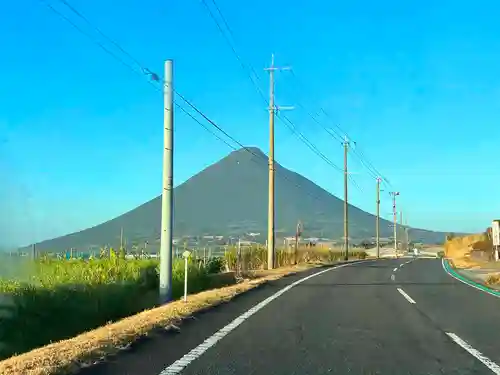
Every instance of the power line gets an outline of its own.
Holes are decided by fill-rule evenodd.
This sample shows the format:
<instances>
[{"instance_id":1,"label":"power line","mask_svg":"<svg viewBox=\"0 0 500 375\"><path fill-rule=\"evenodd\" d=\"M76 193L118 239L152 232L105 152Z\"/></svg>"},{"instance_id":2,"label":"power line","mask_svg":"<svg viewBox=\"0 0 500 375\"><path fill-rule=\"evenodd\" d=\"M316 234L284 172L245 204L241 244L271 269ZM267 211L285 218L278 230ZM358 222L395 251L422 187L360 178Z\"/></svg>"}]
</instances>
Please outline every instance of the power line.
<instances>
[{"instance_id":1,"label":"power line","mask_svg":"<svg viewBox=\"0 0 500 375\"><path fill-rule=\"evenodd\" d=\"M259 81L259 77L251 66L247 67L238 53L236 49L231 41L227 36L222 27L218 21L205 0L201 0L205 8L216 25L219 31L232 51L232 52L249 78L268 107L268 101L265 95L260 87L249 72L247 70L249 69L257 78ZM218 13L223 21L226 27L230 34L234 40L234 35L226 20L216 2L212 0L212 2L216 8Z\"/></svg>"},{"instance_id":2,"label":"power line","mask_svg":"<svg viewBox=\"0 0 500 375\"><path fill-rule=\"evenodd\" d=\"M260 87L255 81L249 72L245 70L249 69L258 78L258 76L250 63L247 67L241 58L233 44L226 34L205 0L201 0L205 8L216 25L219 31L229 46L241 66L245 71L252 82L260 95L266 104L266 106L269 106L269 102ZM317 155L333 168L338 171L343 173L343 170L334 163L325 155L301 132L298 129L289 118L283 115L282 117L278 115L278 117L282 123L290 129L295 136ZM217 4L215 0L211 0L231 37L234 39L234 34L226 19ZM350 175L350 179L359 190L359 186ZM339 142L343 142L341 138Z\"/></svg>"},{"instance_id":3,"label":"power line","mask_svg":"<svg viewBox=\"0 0 500 375\"><path fill-rule=\"evenodd\" d=\"M332 167L338 171L343 173L343 171L340 167L335 164L327 157L311 142L304 136L302 132L299 131L295 125L286 115L282 115L278 114L278 117L282 117L284 120L284 122L290 130L298 136L310 149L326 162Z\"/></svg>"},{"instance_id":4,"label":"power line","mask_svg":"<svg viewBox=\"0 0 500 375\"><path fill-rule=\"evenodd\" d=\"M58 0L69 8L72 12L76 14L81 18L108 41L114 45L123 53L129 57L141 68L142 73L137 71L134 67L126 62L114 53L103 44L96 40L88 33L81 28L65 15L57 10L49 3L45 0L39 0L44 4L53 12L67 22L79 32L91 40L95 44L112 57L127 68L142 77L149 76L156 82L164 82L160 75L154 73L150 70L142 65L139 61L116 42L105 34L87 18L66 0ZM218 125L181 94L174 89L175 94L189 106L199 114L214 127L238 145L247 152L260 159L267 161L262 155L256 154L233 137ZM206 130L234 150L237 149L210 130L177 103L174 104ZM295 185L298 189L302 187L295 183L283 175L279 176ZM158 91L162 89L149 80L147 82ZM309 193L307 195L319 200L321 199ZM268 103L266 98L263 99Z\"/></svg>"},{"instance_id":5,"label":"power line","mask_svg":"<svg viewBox=\"0 0 500 375\"><path fill-rule=\"evenodd\" d=\"M91 23L90 20L79 11L66 0L57 0L63 4L67 7L87 24L95 30L99 34L118 49L125 55L131 59L136 64L143 69L143 64L139 61L133 56L124 49L114 40L101 31L98 27Z\"/></svg>"},{"instance_id":6,"label":"power line","mask_svg":"<svg viewBox=\"0 0 500 375\"><path fill-rule=\"evenodd\" d=\"M317 120L303 105L300 106L305 109L309 116L314 119L316 123L320 125L330 136L337 140L342 137L346 136L351 139L348 133L337 124L333 120L329 114L323 109L325 108L320 107L320 111L327 117L331 120L333 124L339 131L329 129ZM373 173L373 177L381 177L383 181L389 185L391 185L388 179L383 176L373 165L368 159L365 154L358 150L359 146L354 142L356 147L354 148L352 152L361 162L369 172ZM305 85L302 83L293 70L292 69L291 73L294 78L299 85L305 88Z\"/></svg>"},{"instance_id":7,"label":"power line","mask_svg":"<svg viewBox=\"0 0 500 375\"><path fill-rule=\"evenodd\" d=\"M230 148L237 152L238 148L235 147L218 135L207 126L200 121L177 103L174 104L180 109L187 115L196 122L220 141L226 144ZM234 141L246 151L256 157L258 159L249 159L253 162L262 167L267 168L267 159L261 155L253 152L246 147L242 146L240 142L231 137ZM278 176L287 181L296 187L296 188L301 189L302 187L301 185L296 183L286 176L280 173L280 169L276 169ZM305 194L319 201L322 199L317 196L308 192ZM259 163L258 161L262 161L266 163L266 164ZM302 190L303 192L308 190Z\"/></svg>"}]
</instances>

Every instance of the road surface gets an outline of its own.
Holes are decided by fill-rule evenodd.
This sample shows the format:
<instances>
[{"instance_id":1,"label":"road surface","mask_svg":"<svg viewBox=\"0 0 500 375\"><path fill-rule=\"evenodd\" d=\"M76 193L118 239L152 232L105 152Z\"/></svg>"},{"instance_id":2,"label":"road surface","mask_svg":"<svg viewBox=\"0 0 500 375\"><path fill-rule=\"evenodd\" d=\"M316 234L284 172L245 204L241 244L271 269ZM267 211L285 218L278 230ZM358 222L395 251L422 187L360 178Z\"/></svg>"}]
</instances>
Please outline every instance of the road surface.
<instances>
[{"instance_id":1,"label":"road surface","mask_svg":"<svg viewBox=\"0 0 500 375\"><path fill-rule=\"evenodd\" d=\"M206 313L182 325L180 334L166 333L137 345L128 352L120 355L106 363L81 371L85 375L157 375L180 374L191 375L226 374L236 375L381 374L385 375L428 374L500 374L500 299L465 285L445 273L439 259L401 259L369 261L332 269L313 270L281 280L237 298L232 302Z\"/></svg>"}]
</instances>

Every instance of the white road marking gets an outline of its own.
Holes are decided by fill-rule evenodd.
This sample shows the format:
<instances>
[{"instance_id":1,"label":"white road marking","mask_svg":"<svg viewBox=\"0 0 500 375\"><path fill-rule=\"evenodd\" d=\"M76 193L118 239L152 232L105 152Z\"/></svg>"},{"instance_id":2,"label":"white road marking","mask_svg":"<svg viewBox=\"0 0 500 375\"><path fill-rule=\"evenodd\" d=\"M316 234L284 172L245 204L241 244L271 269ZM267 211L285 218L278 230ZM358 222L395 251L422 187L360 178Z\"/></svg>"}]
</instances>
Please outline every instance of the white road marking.
<instances>
[{"instance_id":1,"label":"white road marking","mask_svg":"<svg viewBox=\"0 0 500 375\"><path fill-rule=\"evenodd\" d=\"M500 366L498 365L480 352L472 347L465 341L455 334L454 333L446 332L446 333L453 341L464 349L481 362L487 367L495 374L500 375Z\"/></svg>"},{"instance_id":2,"label":"white road marking","mask_svg":"<svg viewBox=\"0 0 500 375\"><path fill-rule=\"evenodd\" d=\"M413 304L416 304L416 302L405 292L400 288L397 288L397 289L401 295L403 295L406 300L409 300L407 301Z\"/></svg>"},{"instance_id":3,"label":"white road marking","mask_svg":"<svg viewBox=\"0 0 500 375\"><path fill-rule=\"evenodd\" d=\"M391 276L391 280L394 281L395 280L395 276L393 273Z\"/></svg>"},{"instance_id":4,"label":"white road marking","mask_svg":"<svg viewBox=\"0 0 500 375\"><path fill-rule=\"evenodd\" d=\"M393 269L393 272L395 272L399 269L397 267Z\"/></svg>"},{"instance_id":5,"label":"white road marking","mask_svg":"<svg viewBox=\"0 0 500 375\"><path fill-rule=\"evenodd\" d=\"M337 266L323 270L303 278L283 288L274 294L259 303L235 319L227 325L208 338L202 343L193 349L181 358L173 363L162 371L159 375L173 375L181 373L181 371L219 341L253 315L274 300L289 290L305 281L329 271L351 265L373 261L371 260L367 260Z\"/></svg>"}]
</instances>

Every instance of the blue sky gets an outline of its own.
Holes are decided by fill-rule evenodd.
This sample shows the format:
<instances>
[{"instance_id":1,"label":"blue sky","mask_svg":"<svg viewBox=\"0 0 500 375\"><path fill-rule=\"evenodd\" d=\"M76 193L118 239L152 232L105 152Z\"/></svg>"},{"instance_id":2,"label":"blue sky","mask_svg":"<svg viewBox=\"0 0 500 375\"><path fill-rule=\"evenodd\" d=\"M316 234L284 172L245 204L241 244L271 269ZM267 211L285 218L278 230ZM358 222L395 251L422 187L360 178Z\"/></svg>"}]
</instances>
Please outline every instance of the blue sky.
<instances>
[{"instance_id":1,"label":"blue sky","mask_svg":"<svg viewBox=\"0 0 500 375\"><path fill-rule=\"evenodd\" d=\"M406 1L335 1L319 0L297 3L282 0L216 1L234 32L235 46L244 61L258 71L262 90L268 93L268 76L262 69L269 64L271 53L275 53L277 65L291 65L306 91L289 72L279 72L276 84L277 102L282 105L304 105L313 112L323 107L331 116L323 122L328 126L337 123L350 134L377 169L401 192L400 202L411 226L448 231L482 231L500 211L500 201L495 198L499 181L496 160L500 137L496 125L500 108L500 26L496 16L500 10L498 2ZM40 0L24 0L4 3L0 15L0 38L2 83L0 87L0 160L2 208L0 230L4 243L24 244L88 227L116 216L156 196L161 190L162 96L144 78L131 72L50 10ZM175 59L175 88L242 143L268 150L266 106L199 0L155 0L95 1L71 0L71 4L152 71L162 72L164 59ZM232 151L179 111L175 114L175 181L176 185ZM342 194L342 176L314 154L281 123L277 122L276 159L284 166L297 171L338 196ZM303 133L337 165L342 165L342 148L308 117L301 108L286 113ZM350 202L373 213L375 182L354 158L349 162L361 191L351 187ZM118 54L116 50L57 0L46 0ZM387 219L391 211L390 197L384 191L381 212Z\"/></svg>"}]
</instances>

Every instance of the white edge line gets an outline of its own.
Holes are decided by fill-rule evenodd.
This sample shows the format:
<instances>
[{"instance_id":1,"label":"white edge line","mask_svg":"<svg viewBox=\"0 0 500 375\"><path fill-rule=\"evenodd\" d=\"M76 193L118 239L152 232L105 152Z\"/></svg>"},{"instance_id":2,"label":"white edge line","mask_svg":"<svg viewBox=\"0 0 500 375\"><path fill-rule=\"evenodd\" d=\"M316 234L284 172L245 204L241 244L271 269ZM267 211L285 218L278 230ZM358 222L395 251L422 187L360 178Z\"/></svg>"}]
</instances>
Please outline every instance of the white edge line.
<instances>
[{"instance_id":1,"label":"white edge line","mask_svg":"<svg viewBox=\"0 0 500 375\"><path fill-rule=\"evenodd\" d=\"M470 284L463 280L457 277L451 273L447 270L444 264L445 260L446 259L442 258L442 266L445 273L464 284L468 286L476 289L486 293L495 297L500 298L500 296L489 291L484 289L482 289L472 284Z\"/></svg>"},{"instance_id":2,"label":"white edge line","mask_svg":"<svg viewBox=\"0 0 500 375\"><path fill-rule=\"evenodd\" d=\"M416 304L416 302L405 292L400 288L397 288L398 292L409 302L413 304Z\"/></svg>"},{"instance_id":3,"label":"white edge line","mask_svg":"<svg viewBox=\"0 0 500 375\"><path fill-rule=\"evenodd\" d=\"M190 351L182 357L161 371L159 375L175 375L179 373L192 362L201 356L205 352L250 317L274 300L289 290L305 281L329 271L348 266L361 263L375 261L373 260L364 260L361 261L335 266L315 273L298 280L275 293L236 318L231 322L209 337L202 343Z\"/></svg>"},{"instance_id":4,"label":"white edge line","mask_svg":"<svg viewBox=\"0 0 500 375\"><path fill-rule=\"evenodd\" d=\"M454 342L460 346L470 354L481 362L487 367L495 374L500 375L500 367L494 362L477 350L471 346L465 341L455 334L454 333L446 332L446 333Z\"/></svg>"}]
</instances>

